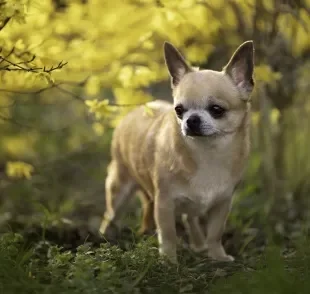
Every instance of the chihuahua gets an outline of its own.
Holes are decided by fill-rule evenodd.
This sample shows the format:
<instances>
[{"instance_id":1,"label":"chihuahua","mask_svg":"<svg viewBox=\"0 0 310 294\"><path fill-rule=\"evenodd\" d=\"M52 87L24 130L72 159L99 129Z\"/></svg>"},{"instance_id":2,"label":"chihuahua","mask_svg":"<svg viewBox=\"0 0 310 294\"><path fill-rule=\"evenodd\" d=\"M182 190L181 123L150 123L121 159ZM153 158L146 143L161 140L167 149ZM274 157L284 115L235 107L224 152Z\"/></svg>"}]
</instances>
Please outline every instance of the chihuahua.
<instances>
[{"instance_id":1,"label":"chihuahua","mask_svg":"<svg viewBox=\"0 0 310 294\"><path fill-rule=\"evenodd\" d=\"M231 209L234 190L242 177L249 153L249 135L251 96L254 86L253 76L254 66L254 48L252 40L240 45L222 71L204 70L192 67L172 44L165 42L164 47L165 62L171 78L173 104L159 100L152 101L146 105L153 111L146 114L145 107L138 107L126 115L114 131L111 149L112 159L108 167L108 175L106 181L106 210L100 228L101 234L106 234L113 224L117 224L128 201L138 190L142 192L143 206L143 232L151 227L154 219L157 231L160 254L166 256L173 262L177 263L177 244L176 219L182 219L188 232L190 247L197 252L205 251L210 258L219 261L234 261L233 257L227 254L222 244L222 238L227 218ZM206 220L204 226L200 221L201 217Z\"/></svg>"}]
</instances>

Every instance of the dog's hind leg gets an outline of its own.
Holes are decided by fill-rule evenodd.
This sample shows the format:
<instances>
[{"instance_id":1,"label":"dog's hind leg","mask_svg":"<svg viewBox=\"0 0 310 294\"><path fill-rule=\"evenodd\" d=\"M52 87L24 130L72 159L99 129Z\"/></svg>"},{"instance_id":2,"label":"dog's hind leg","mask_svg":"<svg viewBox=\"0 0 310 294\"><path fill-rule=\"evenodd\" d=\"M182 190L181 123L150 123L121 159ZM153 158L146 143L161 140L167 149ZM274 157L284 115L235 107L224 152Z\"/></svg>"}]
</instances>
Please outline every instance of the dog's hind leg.
<instances>
[{"instance_id":1,"label":"dog's hind leg","mask_svg":"<svg viewBox=\"0 0 310 294\"><path fill-rule=\"evenodd\" d=\"M154 216L154 203L152 199L148 196L146 192L142 191L139 191L139 197L141 201L142 205L142 223L140 228L138 232L138 234L142 235L143 234L151 234L155 232L156 228Z\"/></svg>"},{"instance_id":2,"label":"dog's hind leg","mask_svg":"<svg viewBox=\"0 0 310 294\"><path fill-rule=\"evenodd\" d=\"M106 179L105 187L106 193L106 208L102 222L99 230L101 234L105 235L109 234L109 231L113 225L119 228L120 226L120 218L123 212L130 197L133 195L137 188L136 182L132 179L127 170L126 167L113 160L108 167L108 175Z\"/></svg>"}]
</instances>

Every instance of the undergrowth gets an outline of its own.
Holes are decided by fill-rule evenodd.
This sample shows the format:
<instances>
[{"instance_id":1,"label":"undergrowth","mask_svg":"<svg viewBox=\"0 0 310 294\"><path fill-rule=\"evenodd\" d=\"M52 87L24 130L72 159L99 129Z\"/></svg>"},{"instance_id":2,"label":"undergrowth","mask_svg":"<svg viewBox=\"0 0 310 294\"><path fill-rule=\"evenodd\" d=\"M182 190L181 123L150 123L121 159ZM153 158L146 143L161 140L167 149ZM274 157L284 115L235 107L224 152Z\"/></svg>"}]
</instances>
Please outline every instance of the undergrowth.
<instances>
[{"instance_id":1,"label":"undergrowth","mask_svg":"<svg viewBox=\"0 0 310 294\"><path fill-rule=\"evenodd\" d=\"M254 257L249 261L239 261L229 264L215 263L201 256L197 256L183 249L180 253L180 262L178 266L171 265L165 260L159 257L155 239L151 237L133 245L130 249L125 251L116 246L105 243L96 248L90 243L85 243L73 251L65 250L58 246L54 246L45 241L30 245L26 243L21 234L7 233L1 236L0 243L0 293L10 294L15 293L44 293L48 294L61 293L176 293L228 293L232 294L255 293L296 293L300 294L308 293L310 286L310 248L308 240L301 241L294 250L283 253L276 247L268 247L264 254Z\"/></svg>"}]
</instances>

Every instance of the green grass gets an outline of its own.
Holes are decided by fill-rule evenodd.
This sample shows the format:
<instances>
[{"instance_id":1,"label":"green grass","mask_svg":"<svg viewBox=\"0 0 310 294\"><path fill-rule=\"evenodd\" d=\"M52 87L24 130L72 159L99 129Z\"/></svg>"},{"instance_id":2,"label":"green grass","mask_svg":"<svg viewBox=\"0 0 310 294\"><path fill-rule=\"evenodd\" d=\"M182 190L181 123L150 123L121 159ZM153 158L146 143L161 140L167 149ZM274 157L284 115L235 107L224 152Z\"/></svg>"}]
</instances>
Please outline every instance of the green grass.
<instances>
[{"instance_id":1,"label":"green grass","mask_svg":"<svg viewBox=\"0 0 310 294\"><path fill-rule=\"evenodd\" d=\"M214 263L207 259L196 255L184 249L180 253L180 264L176 267L159 258L155 238L149 238L132 245L128 250L124 251L117 246L112 246L106 243L96 248L89 244L80 245L76 251L66 251L42 241L28 246L20 234L7 233L1 236L0 243L0 293L8 294L13 293L44 293L48 294L61 293L176 293L228 293L232 294L255 293L271 294L280 293L308 293L310 288L310 242L306 240L299 242L297 248L283 256L277 247L269 247L263 255L254 257L246 261L237 261L231 264Z\"/></svg>"}]
</instances>

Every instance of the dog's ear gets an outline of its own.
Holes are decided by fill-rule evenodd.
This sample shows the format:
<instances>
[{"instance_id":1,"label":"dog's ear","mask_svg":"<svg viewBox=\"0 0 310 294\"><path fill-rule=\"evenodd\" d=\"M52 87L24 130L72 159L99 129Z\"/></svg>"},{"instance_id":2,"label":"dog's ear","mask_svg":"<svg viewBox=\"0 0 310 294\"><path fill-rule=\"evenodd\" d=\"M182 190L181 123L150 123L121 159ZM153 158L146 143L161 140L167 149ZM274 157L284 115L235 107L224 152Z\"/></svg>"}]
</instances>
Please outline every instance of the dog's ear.
<instances>
[{"instance_id":1,"label":"dog's ear","mask_svg":"<svg viewBox=\"0 0 310 294\"><path fill-rule=\"evenodd\" d=\"M164 54L166 65L168 69L171 79L172 88L176 87L184 76L187 73L192 71L191 67L187 64L185 60L181 54L171 43L165 41L164 46Z\"/></svg>"},{"instance_id":2,"label":"dog's ear","mask_svg":"<svg viewBox=\"0 0 310 294\"><path fill-rule=\"evenodd\" d=\"M238 48L232 56L230 60L227 65L223 69L226 74L230 76L230 77L234 83L244 94L249 95L252 91L254 87L253 73L254 69L254 48L253 41L246 41L238 47Z\"/></svg>"}]
</instances>

